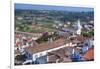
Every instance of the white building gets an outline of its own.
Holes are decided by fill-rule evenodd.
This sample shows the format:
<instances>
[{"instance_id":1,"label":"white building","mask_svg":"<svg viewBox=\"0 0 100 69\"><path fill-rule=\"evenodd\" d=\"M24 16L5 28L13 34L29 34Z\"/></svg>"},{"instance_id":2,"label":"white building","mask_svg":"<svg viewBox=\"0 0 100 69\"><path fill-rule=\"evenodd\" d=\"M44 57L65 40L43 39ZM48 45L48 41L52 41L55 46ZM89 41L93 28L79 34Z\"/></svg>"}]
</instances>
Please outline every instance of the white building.
<instances>
[{"instance_id":1,"label":"white building","mask_svg":"<svg viewBox=\"0 0 100 69\"><path fill-rule=\"evenodd\" d=\"M81 33L82 25L81 27L80 20L76 21L78 22L77 25L77 27L76 34L80 35Z\"/></svg>"}]
</instances>

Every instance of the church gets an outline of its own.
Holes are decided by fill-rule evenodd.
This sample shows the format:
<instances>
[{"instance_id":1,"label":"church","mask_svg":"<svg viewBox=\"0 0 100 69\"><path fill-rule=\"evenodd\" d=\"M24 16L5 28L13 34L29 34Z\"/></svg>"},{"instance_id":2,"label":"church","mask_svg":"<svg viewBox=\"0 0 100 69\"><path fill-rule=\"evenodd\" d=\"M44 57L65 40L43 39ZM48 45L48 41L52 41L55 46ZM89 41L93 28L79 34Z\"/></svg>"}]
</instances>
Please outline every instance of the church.
<instances>
[{"instance_id":1,"label":"church","mask_svg":"<svg viewBox=\"0 0 100 69\"><path fill-rule=\"evenodd\" d=\"M77 28L76 33L77 35L81 35L81 31L82 27L80 23L80 20L78 20L77 23Z\"/></svg>"}]
</instances>

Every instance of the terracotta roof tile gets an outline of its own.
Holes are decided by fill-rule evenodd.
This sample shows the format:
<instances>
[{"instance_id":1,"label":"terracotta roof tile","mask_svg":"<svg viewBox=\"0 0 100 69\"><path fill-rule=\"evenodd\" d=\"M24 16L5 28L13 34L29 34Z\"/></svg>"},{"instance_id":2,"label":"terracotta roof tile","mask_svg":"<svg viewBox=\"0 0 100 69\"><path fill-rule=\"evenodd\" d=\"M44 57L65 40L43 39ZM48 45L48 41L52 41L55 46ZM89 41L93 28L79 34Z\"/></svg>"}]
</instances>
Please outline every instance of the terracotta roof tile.
<instances>
[{"instance_id":1,"label":"terracotta roof tile","mask_svg":"<svg viewBox=\"0 0 100 69\"><path fill-rule=\"evenodd\" d=\"M59 39L51 43L47 43L49 42L45 43L39 44L36 46L26 48L27 51L31 53L35 53L47 50L51 49L62 46L63 44L64 46L64 39Z\"/></svg>"},{"instance_id":2,"label":"terracotta roof tile","mask_svg":"<svg viewBox=\"0 0 100 69\"><path fill-rule=\"evenodd\" d=\"M88 50L83 56L84 59L89 60L93 60L94 58L94 49L92 48Z\"/></svg>"}]
</instances>

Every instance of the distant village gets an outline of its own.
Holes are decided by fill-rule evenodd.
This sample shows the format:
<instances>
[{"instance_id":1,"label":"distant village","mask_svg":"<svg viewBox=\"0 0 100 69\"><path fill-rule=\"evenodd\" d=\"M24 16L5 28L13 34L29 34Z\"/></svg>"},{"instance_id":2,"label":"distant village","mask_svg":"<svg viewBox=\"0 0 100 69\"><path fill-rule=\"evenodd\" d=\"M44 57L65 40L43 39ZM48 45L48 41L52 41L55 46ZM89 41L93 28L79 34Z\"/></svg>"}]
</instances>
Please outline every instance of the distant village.
<instances>
[{"instance_id":1,"label":"distant village","mask_svg":"<svg viewBox=\"0 0 100 69\"><path fill-rule=\"evenodd\" d=\"M94 59L94 20L89 17L87 17L88 21L83 21L82 19L78 18L77 19L73 21L69 21L66 19L62 20L64 21L59 20L60 17L55 18L55 20L51 19L53 18L50 16L38 14L38 16L34 15L24 16L26 14L24 14L20 16L18 15L20 14L16 14L15 19L15 33L14 38L15 36L14 51L14 57L15 65L23 65L36 64L40 64L57 63L61 63L76 62L93 61ZM49 20L47 19L49 16ZM45 10L44 12L41 13L45 13ZM52 21L53 20L53 23L51 23ZM51 21L49 21L50 19ZM21 23L22 22L24 23Z\"/></svg>"}]
</instances>

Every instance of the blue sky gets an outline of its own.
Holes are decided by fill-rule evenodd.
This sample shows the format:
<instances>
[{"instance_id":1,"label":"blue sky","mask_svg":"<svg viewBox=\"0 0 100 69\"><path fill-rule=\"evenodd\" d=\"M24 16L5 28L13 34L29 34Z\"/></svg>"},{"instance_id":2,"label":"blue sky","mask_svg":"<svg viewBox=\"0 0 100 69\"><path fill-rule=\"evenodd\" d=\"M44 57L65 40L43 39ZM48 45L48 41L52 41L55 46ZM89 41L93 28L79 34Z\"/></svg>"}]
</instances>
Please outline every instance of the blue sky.
<instances>
[{"instance_id":1,"label":"blue sky","mask_svg":"<svg viewBox=\"0 0 100 69\"><path fill-rule=\"evenodd\" d=\"M15 9L19 9L26 10L24 9L31 10L56 10L60 11L58 10L67 11L80 12L85 11L83 12L92 11L95 9L91 8L80 7L76 7L62 6L57 6L43 5L38 5L30 4L26 4L16 3L15 5Z\"/></svg>"}]
</instances>

